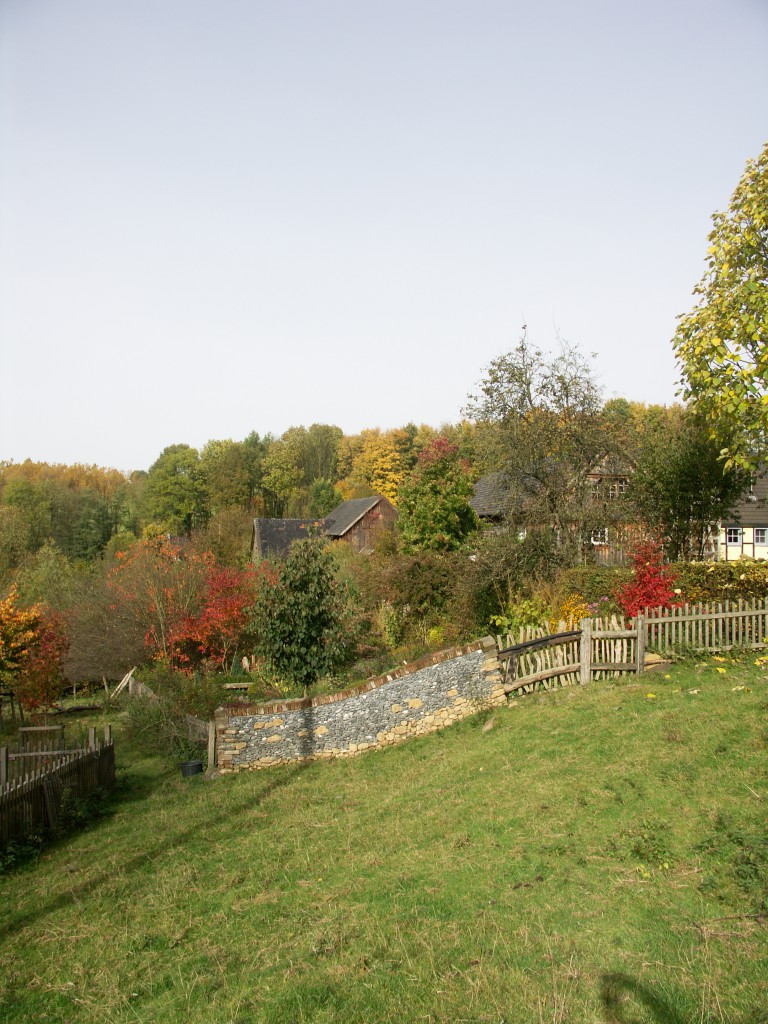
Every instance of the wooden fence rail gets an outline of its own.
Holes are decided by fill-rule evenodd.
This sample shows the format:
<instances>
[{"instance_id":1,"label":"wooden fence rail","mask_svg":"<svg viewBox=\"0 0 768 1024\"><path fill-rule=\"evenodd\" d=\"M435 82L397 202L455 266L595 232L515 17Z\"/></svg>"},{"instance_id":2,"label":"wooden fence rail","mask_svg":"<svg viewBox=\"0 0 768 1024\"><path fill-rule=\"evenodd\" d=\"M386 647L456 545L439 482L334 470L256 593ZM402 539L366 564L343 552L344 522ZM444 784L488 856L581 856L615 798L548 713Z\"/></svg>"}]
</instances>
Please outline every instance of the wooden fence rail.
<instances>
[{"instance_id":1,"label":"wooden fence rail","mask_svg":"<svg viewBox=\"0 0 768 1024\"><path fill-rule=\"evenodd\" d=\"M84 797L98 788L110 788L115 780L115 759L111 731L107 725L103 741L96 741L95 730L89 729L88 745L70 750L46 749L25 749L26 736L21 738L18 748L0 747L0 848L5 847L10 840L46 827L55 829L59 822L65 795Z\"/></svg>"},{"instance_id":2,"label":"wooden fence rail","mask_svg":"<svg viewBox=\"0 0 768 1024\"><path fill-rule=\"evenodd\" d=\"M711 651L729 649L760 649L768 646L768 600L762 598L748 602L741 600L715 603L687 604L678 607L645 609L646 641L648 647L660 652L686 649L700 651Z\"/></svg>"},{"instance_id":3,"label":"wooden fence rail","mask_svg":"<svg viewBox=\"0 0 768 1024\"><path fill-rule=\"evenodd\" d=\"M643 671L645 654L645 632L642 615L629 628L622 619L616 617L606 620L581 619L579 630L567 630L564 623L560 623L560 632L550 635L542 628L530 628L521 630L516 643L508 643L516 638L508 634L505 645L503 637L497 637L499 663L503 670L504 688L507 693L518 692L526 693L538 688L550 689L556 686L577 682L584 684L592 679Z\"/></svg>"}]
</instances>

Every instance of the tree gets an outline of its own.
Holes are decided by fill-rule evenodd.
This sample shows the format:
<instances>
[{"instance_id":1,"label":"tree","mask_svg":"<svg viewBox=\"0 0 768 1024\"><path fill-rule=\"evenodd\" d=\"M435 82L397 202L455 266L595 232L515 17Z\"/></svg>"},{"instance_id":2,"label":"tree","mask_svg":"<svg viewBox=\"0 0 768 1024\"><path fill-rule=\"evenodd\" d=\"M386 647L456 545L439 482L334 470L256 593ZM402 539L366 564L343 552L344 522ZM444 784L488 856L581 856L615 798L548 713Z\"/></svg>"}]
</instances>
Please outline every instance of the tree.
<instances>
[{"instance_id":1,"label":"tree","mask_svg":"<svg viewBox=\"0 0 768 1024\"><path fill-rule=\"evenodd\" d=\"M344 500L341 494L329 479L318 478L313 480L309 488L307 512L310 518L317 519L325 517Z\"/></svg>"},{"instance_id":2,"label":"tree","mask_svg":"<svg viewBox=\"0 0 768 1024\"><path fill-rule=\"evenodd\" d=\"M613 434L600 408L600 393L589 366L577 348L562 342L560 352L549 359L540 350L530 347L525 334L515 349L490 363L477 395L471 396L466 412L477 424L475 443L484 471L502 473L509 493L506 522L515 538L526 529L550 529L562 548L572 559L582 552L593 529L605 525L599 519L600 508L593 501L589 473L613 451Z\"/></svg>"},{"instance_id":3,"label":"tree","mask_svg":"<svg viewBox=\"0 0 768 1024\"><path fill-rule=\"evenodd\" d=\"M634 473L630 477L627 497L658 540L663 543L668 558L672 561L703 557L711 529L729 515L749 482L749 475L743 470L724 471L717 444L713 442L701 420L692 412L677 407L664 410L664 417L654 417L640 441Z\"/></svg>"},{"instance_id":4,"label":"tree","mask_svg":"<svg viewBox=\"0 0 768 1024\"><path fill-rule=\"evenodd\" d=\"M18 594L13 588L5 599L0 602L0 680L11 687L27 711L50 707L59 695L63 681L62 668L68 645L63 619L39 604L27 608L20 604Z\"/></svg>"},{"instance_id":5,"label":"tree","mask_svg":"<svg viewBox=\"0 0 768 1024\"><path fill-rule=\"evenodd\" d=\"M276 583L259 588L253 612L253 628L257 649L275 672L307 688L319 678L333 671L345 658L350 648L350 598L346 585L339 576L334 558L325 542L316 537L294 543L288 556L280 568Z\"/></svg>"},{"instance_id":6,"label":"tree","mask_svg":"<svg viewBox=\"0 0 768 1024\"><path fill-rule=\"evenodd\" d=\"M24 665L14 686L15 693L23 707L29 711L45 710L53 707L60 695L64 684L63 665L69 646L69 642L63 617L44 609L40 609L35 639Z\"/></svg>"},{"instance_id":7,"label":"tree","mask_svg":"<svg viewBox=\"0 0 768 1024\"><path fill-rule=\"evenodd\" d=\"M377 428L363 431L358 437L344 438L344 444L340 445L340 471L346 474L339 487L347 497L361 497L379 493L396 505L399 489L407 474L410 458L411 438L406 430L391 430L384 432Z\"/></svg>"},{"instance_id":8,"label":"tree","mask_svg":"<svg viewBox=\"0 0 768 1024\"><path fill-rule=\"evenodd\" d=\"M248 631L250 619L249 611L263 573L251 566L242 569L221 566L210 552L199 553L164 539L143 541L119 556L108 580L116 602L128 608L144 628L146 648L155 659L182 668L192 668L204 660L212 661L223 671L229 667L235 650L241 648Z\"/></svg>"},{"instance_id":9,"label":"tree","mask_svg":"<svg viewBox=\"0 0 768 1024\"><path fill-rule=\"evenodd\" d=\"M0 680L10 684L23 668L29 657L35 642L40 616L38 607L26 608L20 604L18 592L14 587L0 603Z\"/></svg>"},{"instance_id":10,"label":"tree","mask_svg":"<svg viewBox=\"0 0 768 1024\"><path fill-rule=\"evenodd\" d=\"M180 545L163 538L142 540L127 551L117 553L115 567L110 571L107 581L113 596L113 601L121 615L126 608L143 630L147 650L156 658L170 662L174 652L174 644L182 624L199 609L205 584L206 566L201 557L185 558Z\"/></svg>"},{"instance_id":11,"label":"tree","mask_svg":"<svg viewBox=\"0 0 768 1024\"><path fill-rule=\"evenodd\" d=\"M262 488L266 501L268 515L283 516L303 485L304 475L301 463L301 440L297 428L290 428L281 438L272 442L269 446L262 461Z\"/></svg>"},{"instance_id":12,"label":"tree","mask_svg":"<svg viewBox=\"0 0 768 1024\"><path fill-rule=\"evenodd\" d=\"M144 501L149 516L162 526L165 531L175 535L189 535L193 527L204 523L208 515L207 496L204 477L197 450L185 444L167 446L150 468L144 491Z\"/></svg>"},{"instance_id":13,"label":"tree","mask_svg":"<svg viewBox=\"0 0 768 1024\"><path fill-rule=\"evenodd\" d=\"M414 469L400 489L398 507L398 526L407 550L424 549L446 551L458 549L467 537L478 527L477 518L469 502L473 489L468 465L458 458L458 445L452 445L445 437L436 437L419 455Z\"/></svg>"},{"instance_id":14,"label":"tree","mask_svg":"<svg viewBox=\"0 0 768 1024\"><path fill-rule=\"evenodd\" d=\"M247 508L251 495L251 485L248 456L243 444L228 440L209 440L201 451L200 466L204 478L210 512L215 515L225 509L233 507Z\"/></svg>"},{"instance_id":15,"label":"tree","mask_svg":"<svg viewBox=\"0 0 768 1024\"><path fill-rule=\"evenodd\" d=\"M667 607L675 601L676 595L674 589L676 578L674 571L664 565L661 547L658 543L651 541L639 544L631 555L633 579L616 590L616 599L624 614L630 617L634 617L646 608Z\"/></svg>"},{"instance_id":16,"label":"tree","mask_svg":"<svg viewBox=\"0 0 768 1024\"><path fill-rule=\"evenodd\" d=\"M768 143L756 160L749 160L727 210L714 214L705 275L693 291L699 300L691 312L681 317L673 343L682 374L683 398L690 400L707 422L713 438L718 440L727 469L734 465L754 470L765 459L768 440Z\"/></svg>"}]
</instances>

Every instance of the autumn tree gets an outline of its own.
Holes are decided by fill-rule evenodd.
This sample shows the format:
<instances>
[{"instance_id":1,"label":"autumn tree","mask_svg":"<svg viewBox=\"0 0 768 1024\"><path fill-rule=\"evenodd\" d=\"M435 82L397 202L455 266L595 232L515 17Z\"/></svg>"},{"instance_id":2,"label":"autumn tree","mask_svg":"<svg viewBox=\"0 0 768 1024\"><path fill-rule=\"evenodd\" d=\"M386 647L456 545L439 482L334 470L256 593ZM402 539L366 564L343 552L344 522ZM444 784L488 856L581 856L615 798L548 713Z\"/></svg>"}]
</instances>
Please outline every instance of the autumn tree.
<instances>
[{"instance_id":1,"label":"autumn tree","mask_svg":"<svg viewBox=\"0 0 768 1024\"><path fill-rule=\"evenodd\" d=\"M706 421L713 437L719 442L726 467L735 465L754 470L765 459L768 451L768 231L768 143L757 159L749 161L726 211L714 214L705 274L694 290L698 302L690 313L681 316L673 343L682 374L683 397L691 402Z\"/></svg>"},{"instance_id":2,"label":"autumn tree","mask_svg":"<svg viewBox=\"0 0 768 1024\"><path fill-rule=\"evenodd\" d=\"M400 489L398 509L398 527L407 550L423 549L445 551L456 550L477 527L477 518L469 502L473 492L473 485L469 466L458 457L458 445L452 445L445 437L436 437L420 453L415 467Z\"/></svg>"},{"instance_id":3,"label":"autumn tree","mask_svg":"<svg viewBox=\"0 0 768 1024\"><path fill-rule=\"evenodd\" d=\"M223 670L231 665L233 654L245 641L250 621L250 608L263 573L251 566L241 568L220 565L211 552L199 552L163 538L143 541L117 557L117 565L111 572L108 581L116 602L130 609L136 621L143 623L146 648L153 657L176 667L189 668L207 659Z\"/></svg>"},{"instance_id":4,"label":"autumn tree","mask_svg":"<svg viewBox=\"0 0 768 1024\"><path fill-rule=\"evenodd\" d=\"M373 494L381 494L396 505L398 492L407 474L410 460L411 438L405 430L382 431L377 428L362 431L360 435L346 440L341 447L340 466L346 477L339 483L340 490L348 497L361 497Z\"/></svg>"},{"instance_id":5,"label":"autumn tree","mask_svg":"<svg viewBox=\"0 0 768 1024\"><path fill-rule=\"evenodd\" d=\"M23 607L15 588L0 602L0 680L14 692L26 710L35 710L51 707L60 693L63 680L62 668L68 642L62 618L39 604Z\"/></svg>"},{"instance_id":6,"label":"autumn tree","mask_svg":"<svg viewBox=\"0 0 768 1024\"><path fill-rule=\"evenodd\" d=\"M171 661L175 639L182 623L199 609L205 582L206 568L203 558L186 559L180 544L164 538L154 538L141 541L126 552L118 553L115 566L108 575L108 585L113 595L113 603L118 603L127 609L143 630L146 648L154 656L167 661Z\"/></svg>"}]
</instances>

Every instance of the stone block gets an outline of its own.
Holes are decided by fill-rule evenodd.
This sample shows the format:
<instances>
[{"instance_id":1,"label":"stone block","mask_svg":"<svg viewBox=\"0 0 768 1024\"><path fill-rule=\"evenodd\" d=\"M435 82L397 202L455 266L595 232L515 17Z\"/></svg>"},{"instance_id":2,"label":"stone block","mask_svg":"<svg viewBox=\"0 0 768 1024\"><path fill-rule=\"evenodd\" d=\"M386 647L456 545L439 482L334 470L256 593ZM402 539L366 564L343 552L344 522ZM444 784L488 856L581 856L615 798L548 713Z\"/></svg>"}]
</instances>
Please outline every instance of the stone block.
<instances>
[{"instance_id":1,"label":"stone block","mask_svg":"<svg viewBox=\"0 0 768 1024\"><path fill-rule=\"evenodd\" d=\"M407 703L408 707L412 709L417 709L423 707L423 701L417 698L408 699Z\"/></svg>"},{"instance_id":2,"label":"stone block","mask_svg":"<svg viewBox=\"0 0 768 1024\"><path fill-rule=\"evenodd\" d=\"M328 728L324 724L314 729L314 736L325 736L328 732Z\"/></svg>"},{"instance_id":3,"label":"stone block","mask_svg":"<svg viewBox=\"0 0 768 1024\"><path fill-rule=\"evenodd\" d=\"M396 714L402 712L403 708L401 704L396 703L391 705L391 713Z\"/></svg>"},{"instance_id":4,"label":"stone block","mask_svg":"<svg viewBox=\"0 0 768 1024\"><path fill-rule=\"evenodd\" d=\"M274 734L266 738L265 742L270 743L282 742L283 738L280 734Z\"/></svg>"}]
</instances>

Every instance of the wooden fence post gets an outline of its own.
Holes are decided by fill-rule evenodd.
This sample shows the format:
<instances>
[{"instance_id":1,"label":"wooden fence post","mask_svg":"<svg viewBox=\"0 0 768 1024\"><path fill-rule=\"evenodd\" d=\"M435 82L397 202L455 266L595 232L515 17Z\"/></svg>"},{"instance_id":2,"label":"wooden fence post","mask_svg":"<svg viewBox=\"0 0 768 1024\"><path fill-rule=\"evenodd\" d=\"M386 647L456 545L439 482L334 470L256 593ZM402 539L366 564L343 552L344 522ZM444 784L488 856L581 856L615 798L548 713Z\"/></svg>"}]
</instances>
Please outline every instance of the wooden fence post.
<instances>
[{"instance_id":1,"label":"wooden fence post","mask_svg":"<svg viewBox=\"0 0 768 1024\"><path fill-rule=\"evenodd\" d=\"M591 676L592 631L592 624L591 619L586 618L581 620L580 625L581 630L580 651L580 684L589 683Z\"/></svg>"},{"instance_id":2,"label":"wooden fence post","mask_svg":"<svg viewBox=\"0 0 768 1024\"><path fill-rule=\"evenodd\" d=\"M6 785L8 781L8 747L6 746L0 748L0 786Z\"/></svg>"},{"instance_id":3,"label":"wooden fence post","mask_svg":"<svg viewBox=\"0 0 768 1024\"><path fill-rule=\"evenodd\" d=\"M208 722L208 773L213 772L216 767L216 723L214 719Z\"/></svg>"},{"instance_id":4,"label":"wooden fence post","mask_svg":"<svg viewBox=\"0 0 768 1024\"><path fill-rule=\"evenodd\" d=\"M104 728L104 741L105 745L109 745L112 741L112 729L110 724L106 724Z\"/></svg>"},{"instance_id":5,"label":"wooden fence post","mask_svg":"<svg viewBox=\"0 0 768 1024\"><path fill-rule=\"evenodd\" d=\"M637 614L634 621L637 632L636 647L636 670L638 674L642 674L644 670L646 639L645 617L641 614Z\"/></svg>"},{"instance_id":6,"label":"wooden fence post","mask_svg":"<svg viewBox=\"0 0 768 1024\"><path fill-rule=\"evenodd\" d=\"M91 750L95 750L97 745L96 742L96 731L95 727L88 727L88 748Z\"/></svg>"}]
</instances>

